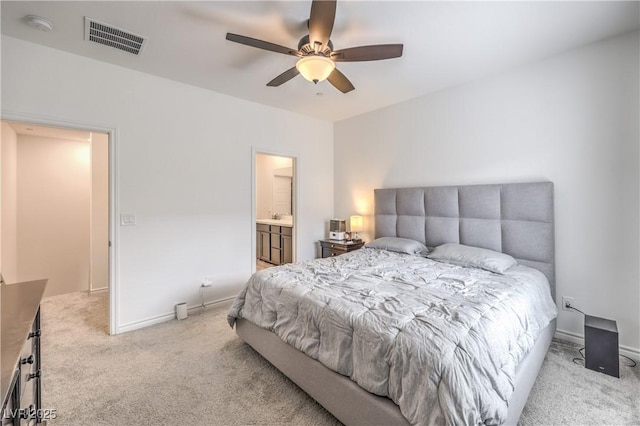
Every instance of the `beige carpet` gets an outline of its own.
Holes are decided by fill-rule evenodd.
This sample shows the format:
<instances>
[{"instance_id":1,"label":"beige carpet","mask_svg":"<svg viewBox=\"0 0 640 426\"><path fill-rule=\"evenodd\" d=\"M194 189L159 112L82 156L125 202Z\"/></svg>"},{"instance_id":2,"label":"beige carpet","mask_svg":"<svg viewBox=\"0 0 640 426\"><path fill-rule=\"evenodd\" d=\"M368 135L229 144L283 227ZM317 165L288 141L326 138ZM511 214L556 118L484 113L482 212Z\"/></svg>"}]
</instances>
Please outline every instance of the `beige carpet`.
<instances>
[{"instance_id":1,"label":"beige carpet","mask_svg":"<svg viewBox=\"0 0 640 426\"><path fill-rule=\"evenodd\" d=\"M48 425L244 425L334 425L340 423L249 347L240 341L226 323L226 309L213 307L182 321L176 320L117 336L107 336L107 294L89 296L85 292L45 298L42 305L43 338L44 408L55 408L59 416ZM584 369L570 361L576 354L576 346L554 342L522 417L522 425L555 424L640 424L640 375L637 368L622 368L620 380Z\"/></svg>"}]
</instances>

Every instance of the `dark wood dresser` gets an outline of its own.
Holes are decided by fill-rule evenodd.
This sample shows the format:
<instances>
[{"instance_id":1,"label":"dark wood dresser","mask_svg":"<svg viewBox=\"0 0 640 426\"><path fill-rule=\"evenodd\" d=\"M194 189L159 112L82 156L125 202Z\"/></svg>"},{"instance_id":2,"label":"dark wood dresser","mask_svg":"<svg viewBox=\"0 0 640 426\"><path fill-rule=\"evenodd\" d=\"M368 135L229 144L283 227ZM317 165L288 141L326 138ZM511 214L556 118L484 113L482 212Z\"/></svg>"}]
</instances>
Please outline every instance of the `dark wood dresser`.
<instances>
[{"instance_id":1,"label":"dark wood dresser","mask_svg":"<svg viewBox=\"0 0 640 426\"><path fill-rule=\"evenodd\" d=\"M1 373L0 384L2 399L1 426L11 425L15 426L24 425L44 424L42 405L40 323L40 303L48 280L40 280L0 286L1 309L0 314L1 319L0 332L1 353L0 366Z\"/></svg>"},{"instance_id":2,"label":"dark wood dresser","mask_svg":"<svg viewBox=\"0 0 640 426\"><path fill-rule=\"evenodd\" d=\"M347 242L348 241L330 240L320 240L321 247L322 251L322 258L332 257L346 253L355 250L360 249L364 245L364 241L360 240Z\"/></svg>"}]
</instances>

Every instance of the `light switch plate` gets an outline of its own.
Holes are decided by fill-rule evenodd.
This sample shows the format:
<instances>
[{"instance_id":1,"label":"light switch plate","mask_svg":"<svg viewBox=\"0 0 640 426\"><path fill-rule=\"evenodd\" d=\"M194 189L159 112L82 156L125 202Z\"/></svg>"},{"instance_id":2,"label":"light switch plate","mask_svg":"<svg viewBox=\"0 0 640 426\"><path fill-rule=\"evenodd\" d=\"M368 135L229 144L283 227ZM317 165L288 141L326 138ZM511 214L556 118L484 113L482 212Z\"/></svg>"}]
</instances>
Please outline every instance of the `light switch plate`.
<instances>
[{"instance_id":1,"label":"light switch plate","mask_svg":"<svg viewBox=\"0 0 640 426\"><path fill-rule=\"evenodd\" d=\"M135 214L121 214L120 217L120 222L121 226L135 226L136 224L136 218Z\"/></svg>"}]
</instances>

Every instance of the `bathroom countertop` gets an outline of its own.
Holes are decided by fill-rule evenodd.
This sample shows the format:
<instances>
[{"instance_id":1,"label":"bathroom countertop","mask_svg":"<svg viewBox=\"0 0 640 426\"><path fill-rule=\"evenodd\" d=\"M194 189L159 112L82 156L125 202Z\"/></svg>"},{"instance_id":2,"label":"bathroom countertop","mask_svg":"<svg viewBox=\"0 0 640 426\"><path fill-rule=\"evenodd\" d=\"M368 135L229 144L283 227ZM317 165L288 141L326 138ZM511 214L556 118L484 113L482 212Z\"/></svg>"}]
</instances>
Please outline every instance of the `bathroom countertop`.
<instances>
[{"instance_id":1,"label":"bathroom countertop","mask_svg":"<svg viewBox=\"0 0 640 426\"><path fill-rule=\"evenodd\" d=\"M258 224L273 225L291 227L293 226L293 220L291 219L257 219L256 221Z\"/></svg>"}]
</instances>

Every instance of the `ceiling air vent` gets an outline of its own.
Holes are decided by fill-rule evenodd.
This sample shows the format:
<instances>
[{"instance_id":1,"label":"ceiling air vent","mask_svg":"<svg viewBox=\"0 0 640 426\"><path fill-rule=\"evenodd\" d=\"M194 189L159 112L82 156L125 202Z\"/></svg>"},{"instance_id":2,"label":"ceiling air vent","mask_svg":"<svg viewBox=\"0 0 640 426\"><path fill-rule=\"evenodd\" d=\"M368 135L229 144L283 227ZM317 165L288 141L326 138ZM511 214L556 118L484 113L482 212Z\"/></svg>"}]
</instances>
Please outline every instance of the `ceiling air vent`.
<instances>
[{"instance_id":1,"label":"ceiling air vent","mask_svg":"<svg viewBox=\"0 0 640 426\"><path fill-rule=\"evenodd\" d=\"M84 36L85 40L91 41L131 53L135 55L139 55L146 42L147 38L105 23L100 22L85 16L85 31Z\"/></svg>"}]
</instances>

